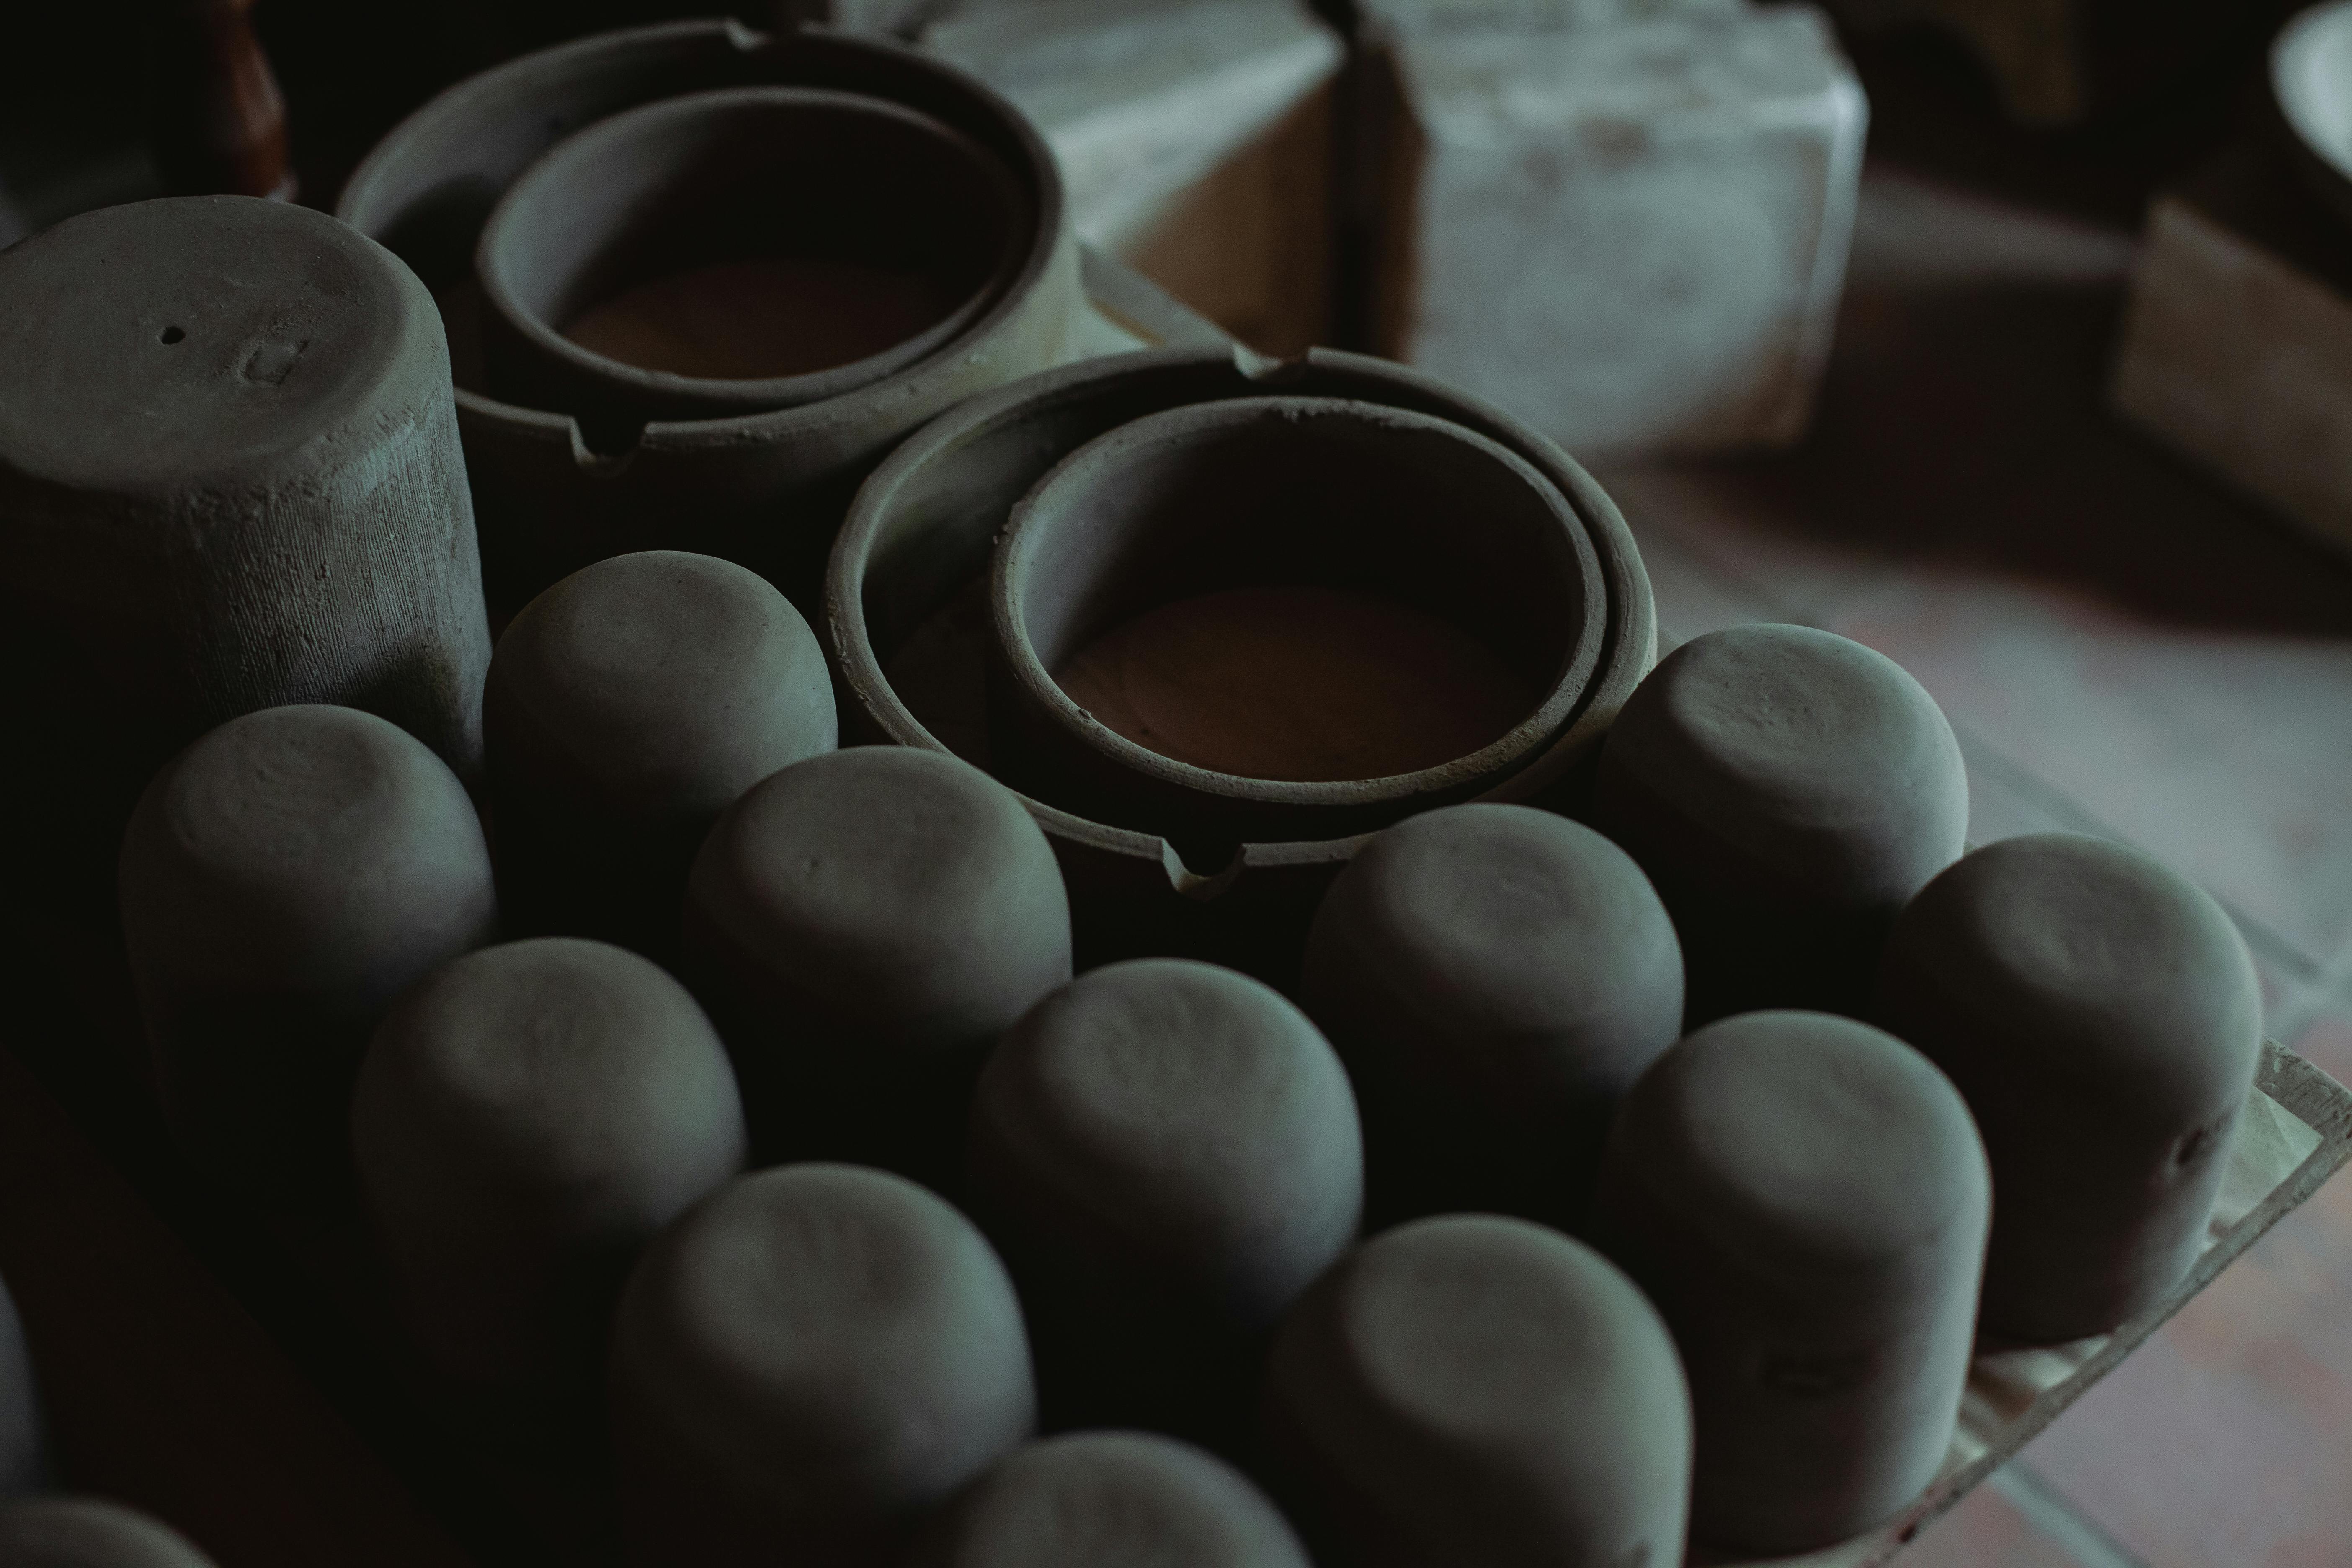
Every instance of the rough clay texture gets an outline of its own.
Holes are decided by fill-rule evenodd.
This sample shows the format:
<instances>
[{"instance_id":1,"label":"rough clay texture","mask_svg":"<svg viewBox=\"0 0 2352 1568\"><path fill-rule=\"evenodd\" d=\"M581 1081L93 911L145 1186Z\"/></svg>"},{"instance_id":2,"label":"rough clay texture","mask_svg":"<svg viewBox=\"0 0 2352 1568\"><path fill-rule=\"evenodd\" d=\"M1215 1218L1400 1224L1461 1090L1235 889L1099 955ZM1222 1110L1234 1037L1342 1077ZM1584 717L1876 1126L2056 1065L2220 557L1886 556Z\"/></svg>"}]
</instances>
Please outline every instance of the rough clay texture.
<instances>
[{"instance_id":1,"label":"rough clay texture","mask_svg":"<svg viewBox=\"0 0 2352 1568\"><path fill-rule=\"evenodd\" d=\"M7 1568L213 1568L212 1560L176 1532L158 1521L121 1505L90 1498L48 1497L0 1504L0 1564Z\"/></svg>"},{"instance_id":2,"label":"rough clay texture","mask_svg":"<svg viewBox=\"0 0 2352 1568\"><path fill-rule=\"evenodd\" d=\"M1693 1439L1689 1400L1664 1324L1632 1282L1591 1248L1538 1226L1502 1217L1454 1215L1414 1222L1376 1237L1326 1276L1286 1321L1273 1354L1267 1393L1268 1436L1293 1507L1320 1562L1409 1565L1412 1568L1552 1568L1560 1563L1680 1564Z\"/></svg>"},{"instance_id":3,"label":"rough clay texture","mask_svg":"<svg viewBox=\"0 0 2352 1568\"><path fill-rule=\"evenodd\" d=\"M1465 805L1423 814L1376 836L1350 860L1323 900L1309 932L1301 993L1305 1005L1343 1054L1364 1109L1374 1222L1448 1210L1500 1210L1569 1220L1581 1217L1611 1110L1632 1083L1680 1034L1685 988L1680 948L1664 907L1634 860L1596 831L1545 811L1508 805Z\"/></svg>"},{"instance_id":4,"label":"rough clay texture","mask_svg":"<svg viewBox=\"0 0 2352 1568\"><path fill-rule=\"evenodd\" d=\"M473 805L454 773L418 740L383 720L346 708L302 704L257 712L224 724L184 751L149 784L123 839L118 883L123 931L168 1121L190 1155L228 1180L280 1183L278 1196L296 1199L344 1147L349 1089L369 1031L409 984L493 935L497 913L487 849Z\"/></svg>"},{"instance_id":5,"label":"rough clay texture","mask_svg":"<svg viewBox=\"0 0 2352 1568\"><path fill-rule=\"evenodd\" d=\"M589 1379L614 1300L638 1250L677 1214L740 1172L747 1144L734 1078L718 1037L686 989L648 961L603 942L548 937L488 948L456 960L404 999L376 1032L358 1079L352 1111L354 1159L375 1231L393 1265L410 1330L438 1371L465 1384L577 1386Z\"/></svg>"},{"instance_id":6,"label":"rough clay texture","mask_svg":"<svg viewBox=\"0 0 2352 1568\"><path fill-rule=\"evenodd\" d=\"M1826 632L1794 626L1744 625L1694 638L1662 661L1625 705L1602 750L1593 820L1641 863L1673 913L1687 966L1689 1023L1769 1005L1856 1012L1866 1003L1883 935L1905 902L1962 852L1968 823L1967 775L1957 742L1938 708L1912 677L1876 651Z\"/></svg>"},{"instance_id":7,"label":"rough clay texture","mask_svg":"<svg viewBox=\"0 0 2352 1568\"><path fill-rule=\"evenodd\" d=\"M1621 1106L1604 1161L1594 1229L1605 1247L1641 1284L1672 1326L1693 1394L1697 1435L1690 1530L1701 1542L1771 1555L1842 1542L1889 1519L1930 1480L1948 1450L1968 1372L1990 1199L1986 1157L1961 1096L1925 1057L1879 1029L1824 1014L1768 1011L1727 1019L1690 1036L1656 1062Z\"/></svg>"},{"instance_id":8,"label":"rough clay texture","mask_svg":"<svg viewBox=\"0 0 2352 1568\"><path fill-rule=\"evenodd\" d=\"M746 1176L696 1207L650 1249L631 1279L615 1324L613 1365L614 1437L631 1562L646 1567L688 1562L721 1568L789 1561L815 1567L893 1561L919 1516L967 1484L1030 1432L1035 1413L1028 1350L1012 1283L982 1235L943 1201L904 1179L854 1167L803 1163Z\"/></svg>"},{"instance_id":9,"label":"rough clay texture","mask_svg":"<svg viewBox=\"0 0 2352 1568\"><path fill-rule=\"evenodd\" d=\"M1156 1434L1098 1430L1029 1443L1003 1458L925 1531L907 1568L1309 1568L1306 1553L1280 1512L1240 1472L1197 1448Z\"/></svg>"},{"instance_id":10,"label":"rough clay texture","mask_svg":"<svg viewBox=\"0 0 2352 1568\"><path fill-rule=\"evenodd\" d=\"M1981 1300L1985 1331L2032 1342L2057 1342L2110 1330L2177 1286L2199 1251L2223 1173L2231 1132L2259 1063L2262 999L2252 960L2229 916L2203 890L2137 850L2089 837L2054 834L2010 838L1972 853L1931 883L1899 918L1885 954L1878 1014L1940 1066L1962 1090L1984 1136L1999 1195Z\"/></svg>"},{"instance_id":11,"label":"rough clay texture","mask_svg":"<svg viewBox=\"0 0 2352 1568\"><path fill-rule=\"evenodd\" d=\"M30 1354L23 1335L21 1321L4 1282L0 1282L0 1500L43 1489L47 1477L41 1402Z\"/></svg>"}]
</instances>

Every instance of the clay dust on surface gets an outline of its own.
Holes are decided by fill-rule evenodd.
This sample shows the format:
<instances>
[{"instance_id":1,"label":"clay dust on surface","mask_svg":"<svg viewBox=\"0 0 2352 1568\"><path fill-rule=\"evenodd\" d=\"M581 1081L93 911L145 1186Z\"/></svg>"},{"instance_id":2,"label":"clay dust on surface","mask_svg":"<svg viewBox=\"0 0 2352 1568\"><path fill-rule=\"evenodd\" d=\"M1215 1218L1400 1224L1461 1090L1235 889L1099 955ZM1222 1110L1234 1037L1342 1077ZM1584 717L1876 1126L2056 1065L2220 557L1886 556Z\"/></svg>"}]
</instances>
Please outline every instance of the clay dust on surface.
<instances>
[{"instance_id":1,"label":"clay dust on surface","mask_svg":"<svg viewBox=\"0 0 2352 1568\"><path fill-rule=\"evenodd\" d=\"M1471 633L1413 606L1366 591L1313 586L1254 586L1223 590L1164 605L1117 626L1073 657L1055 677L1066 694L1112 731L1162 756L1235 776L1289 782L1328 782L1387 777L1440 765L1490 745L1534 710L1539 696L1534 686Z\"/></svg>"},{"instance_id":2,"label":"clay dust on surface","mask_svg":"<svg viewBox=\"0 0 2352 1568\"><path fill-rule=\"evenodd\" d=\"M814 373L863 359L899 343L940 321L955 305L937 279L919 270L819 258L777 257L700 266L642 282L583 311L564 327L565 335L584 349L638 368L708 379L761 379Z\"/></svg>"}]
</instances>

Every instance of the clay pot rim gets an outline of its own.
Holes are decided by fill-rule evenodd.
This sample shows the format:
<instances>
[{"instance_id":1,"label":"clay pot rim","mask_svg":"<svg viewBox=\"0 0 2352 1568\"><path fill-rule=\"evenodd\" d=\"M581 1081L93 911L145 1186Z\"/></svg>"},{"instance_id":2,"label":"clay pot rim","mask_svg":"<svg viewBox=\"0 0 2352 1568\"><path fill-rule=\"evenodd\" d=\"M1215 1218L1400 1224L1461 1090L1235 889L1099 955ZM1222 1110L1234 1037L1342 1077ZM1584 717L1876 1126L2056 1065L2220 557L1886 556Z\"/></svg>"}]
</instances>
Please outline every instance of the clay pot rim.
<instances>
[{"instance_id":1,"label":"clay pot rim","mask_svg":"<svg viewBox=\"0 0 2352 1568\"><path fill-rule=\"evenodd\" d=\"M1599 562L1589 535L1565 497L1525 459L1465 426L1433 416L1351 398L1273 395L1182 405L1117 426L1064 456L1013 508L994 547L988 585L996 646L1022 695L1062 733L1118 767L1177 788L1221 799L1303 808L1409 806L1416 798L1444 796L1484 780L1497 783L1528 763L1568 724L1598 664L1607 620ZM1069 697L1040 659L1026 629L1023 598L1034 546L1057 513L1098 487L1122 485L1129 465L1175 442L1210 437L1271 420L1345 422L1427 432L1457 443L1499 465L1534 494L1569 538L1581 602L1579 631L1536 707L1504 733L1472 752L1409 773L1346 780L1286 781L1228 773L1164 755L1111 731Z\"/></svg>"},{"instance_id":2,"label":"clay pot rim","mask_svg":"<svg viewBox=\"0 0 2352 1568\"><path fill-rule=\"evenodd\" d=\"M455 83L414 110L383 137L344 183L333 216L381 241L382 235L360 223L361 208L412 154L413 145L440 122L459 117L479 121L536 116L538 100L521 89L567 81L599 59L659 46L719 42L738 54L788 53L797 46L882 56L894 67L932 77L995 122L1022 156L1008 171L1017 183L1032 184L1034 203L1031 235L1013 247L1022 258L987 310L962 333L915 364L841 397L790 408L716 419L648 421L635 447L681 451L767 444L835 426L854 427L876 405L924 395L920 381L947 378L964 359L987 354L997 338L1019 330L1024 304L1055 267L1067 230L1067 195L1056 159L1036 127L1006 99L971 72L917 48L875 35L848 33L808 23L765 32L729 17L655 24L592 35L524 55ZM454 390L461 423L493 428L520 438L568 444L579 467L614 473L627 459L593 452L572 415L523 406L462 387Z\"/></svg>"},{"instance_id":3,"label":"clay pot rim","mask_svg":"<svg viewBox=\"0 0 2352 1568\"><path fill-rule=\"evenodd\" d=\"M2332 37L2352 32L2352 0L2328 0L2298 12L2282 28L2273 41L2267 64L2268 87L2273 104L2301 156L2296 160L2306 180L2340 217L2352 222L2352 139L2332 144L2323 134L2310 107L2314 90L2319 84L2310 80L2306 67Z\"/></svg>"},{"instance_id":4,"label":"clay pot rim","mask_svg":"<svg viewBox=\"0 0 2352 1568\"><path fill-rule=\"evenodd\" d=\"M572 373L606 383L624 395L649 400L700 399L721 419L796 407L855 393L929 357L962 331L1006 286L1021 248L1016 237L1027 204L1003 163L970 137L929 114L889 100L829 88L779 85L711 89L649 101L591 122L551 147L508 186L486 222L477 243L474 270L485 304L541 354L559 361ZM889 120L921 130L965 163L1000 207L1006 237L985 277L944 316L908 338L856 361L791 375L751 378L702 377L642 367L597 353L572 341L518 299L500 260L517 244L525 205L540 197L546 183L567 180L684 122L739 121L738 136L793 110L831 110L851 119Z\"/></svg>"},{"instance_id":5,"label":"clay pot rim","mask_svg":"<svg viewBox=\"0 0 2352 1568\"><path fill-rule=\"evenodd\" d=\"M1656 657L1657 625L1646 571L1619 509L1580 464L1532 427L1486 400L1392 362L1320 347L1289 361L1272 360L1238 346L1229 350L1179 347L1146 351L1044 371L968 400L909 437L861 487L835 539L826 573L824 628L842 688L871 723L893 742L954 754L907 707L890 684L873 645L864 601L866 569L891 517L896 492L928 463L1019 422L1034 405L1083 401L1104 381L1231 370L1246 384L1273 388L1323 370L1379 381L1459 409L1503 437L1559 488L1594 541L1606 592L1603 660L1578 713L1540 758L1476 799L1523 800L1560 779L1582 748L1595 743ZM1015 791L1048 835L1132 860L1158 861L1179 891L1195 898L1213 898L1247 869L1332 865L1346 862L1370 834L1335 839L1246 842L1225 869L1209 877L1191 871L1162 836L1097 822Z\"/></svg>"}]
</instances>

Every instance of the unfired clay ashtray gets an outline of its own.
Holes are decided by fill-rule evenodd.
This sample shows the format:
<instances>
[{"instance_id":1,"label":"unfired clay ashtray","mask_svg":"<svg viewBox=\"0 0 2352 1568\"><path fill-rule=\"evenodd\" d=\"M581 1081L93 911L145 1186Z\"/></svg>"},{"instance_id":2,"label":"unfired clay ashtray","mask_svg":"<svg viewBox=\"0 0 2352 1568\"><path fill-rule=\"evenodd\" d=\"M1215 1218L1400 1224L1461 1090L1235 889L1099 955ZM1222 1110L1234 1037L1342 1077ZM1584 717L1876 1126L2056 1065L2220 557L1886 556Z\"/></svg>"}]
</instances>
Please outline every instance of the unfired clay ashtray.
<instances>
[{"instance_id":1,"label":"unfired clay ashtray","mask_svg":"<svg viewBox=\"0 0 2352 1568\"><path fill-rule=\"evenodd\" d=\"M2352 0L2334 0L2302 12L2275 38L2270 58L2271 86L2275 105L2290 133L2288 139L2296 163L2310 187L2343 220L2352 224Z\"/></svg>"}]
</instances>

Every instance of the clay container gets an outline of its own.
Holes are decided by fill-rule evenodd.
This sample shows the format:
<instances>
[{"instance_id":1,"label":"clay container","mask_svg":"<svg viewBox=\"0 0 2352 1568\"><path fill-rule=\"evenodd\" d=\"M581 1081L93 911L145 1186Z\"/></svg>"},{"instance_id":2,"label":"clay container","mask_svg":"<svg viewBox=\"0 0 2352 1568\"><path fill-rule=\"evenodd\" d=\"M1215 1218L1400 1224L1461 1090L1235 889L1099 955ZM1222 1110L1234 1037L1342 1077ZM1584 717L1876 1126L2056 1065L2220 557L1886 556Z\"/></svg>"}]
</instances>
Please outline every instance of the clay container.
<instances>
[{"instance_id":1,"label":"clay container","mask_svg":"<svg viewBox=\"0 0 2352 1568\"><path fill-rule=\"evenodd\" d=\"M1266 1336L1290 1304L1354 1239L1362 1203L1362 1149L1354 1101L1341 1064L1305 1015L1266 985L1230 971L1183 960L1132 960L1092 971L1031 1008L990 1056L972 1104L971 1203L1013 1268L1030 1321L1048 1427L1135 1424L1230 1448L1244 1436Z\"/></svg>"},{"instance_id":2,"label":"clay container","mask_svg":"<svg viewBox=\"0 0 2352 1568\"><path fill-rule=\"evenodd\" d=\"M924 1530L906 1568L1310 1568L1306 1553L1280 1512L1241 1474L1202 1450L1154 1433L1097 1430L1026 1444L1002 1459Z\"/></svg>"},{"instance_id":3,"label":"clay container","mask_svg":"<svg viewBox=\"0 0 2352 1568\"><path fill-rule=\"evenodd\" d=\"M1668 655L1624 708L1602 756L1591 819L1640 862L1674 915L1687 970L1687 1026L1766 1006L1858 1013L1868 1005L1880 944L1903 903L1961 853L1968 826L1968 784L1958 743L1935 701L1901 667L1858 643L1806 626L1746 624L1699 637Z\"/></svg>"},{"instance_id":4,"label":"clay container","mask_svg":"<svg viewBox=\"0 0 2352 1568\"><path fill-rule=\"evenodd\" d=\"M1301 1001L1347 1061L1365 1118L1369 1204L1374 1226L1445 1210L1507 1211L1571 1226L1583 1218L1611 1111L1641 1073L1680 1036L1683 966L1672 921L1638 865L1599 833L1553 814L1514 805L1464 805L1417 816L1370 838L1335 880L1309 929Z\"/></svg>"},{"instance_id":5,"label":"clay container","mask_svg":"<svg viewBox=\"0 0 2352 1568\"><path fill-rule=\"evenodd\" d=\"M1591 1248L1529 1222L1487 1215L1452 1215L1413 1222L1376 1237L1328 1274L1290 1315L1275 1347L1265 1394L1266 1434L1291 1514L1328 1568L1428 1568L1475 1562L1486 1568L1682 1563L1692 1454L1690 1400L1664 1324L1633 1284Z\"/></svg>"},{"instance_id":6,"label":"clay container","mask_svg":"<svg viewBox=\"0 0 2352 1568\"><path fill-rule=\"evenodd\" d=\"M1948 1452L1967 1375L1990 1196L1984 1151L1958 1093L1927 1059L1892 1037L1848 1018L1792 1011L1748 1014L1703 1028L1665 1053L1622 1103L1605 1152L1594 1233L1664 1313L1687 1372L1697 1429L1691 1527L1696 1541L1746 1553L1777 1556L1829 1545L1886 1521L1931 1480Z\"/></svg>"},{"instance_id":7,"label":"clay container","mask_svg":"<svg viewBox=\"0 0 2352 1568\"><path fill-rule=\"evenodd\" d=\"M713 820L749 788L778 769L835 747L836 727L832 688L821 648L798 611L754 572L715 558L674 552L646 552L604 561L572 574L541 595L505 630L492 659L485 700L487 763L501 903L509 934L566 933L613 941L667 963L675 953L688 871Z\"/></svg>"},{"instance_id":8,"label":"clay container","mask_svg":"<svg viewBox=\"0 0 2352 1568\"><path fill-rule=\"evenodd\" d=\"M24 1338L21 1320L4 1282L0 1282L0 1500L43 1489L48 1478L42 1403L30 1353Z\"/></svg>"},{"instance_id":9,"label":"clay container","mask_svg":"<svg viewBox=\"0 0 2352 1568\"><path fill-rule=\"evenodd\" d=\"M457 409L494 605L515 607L570 572L602 557L650 547L696 550L754 566L800 603L813 603L826 551L857 483L908 433L972 395L1061 361L1083 293L1058 172L1043 139L1013 108L960 68L882 37L795 27L769 34L715 20L667 24L589 37L518 58L449 88L390 132L345 184L336 215L407 259L442 301L457 364ZM656 418L636 429L582 426L570 410L514 401L491 392L481 363L483 302L471 270L486 219L520 175L571 134L610 116L681 95L748 87L784 87L861 95L925 116L977 146L1017 187L1021 217L1003 275L951 337L918 360L835 397L724 417Z\"/></svg>"},{"instance_id":10,"label":"clay container","mask_svg":"<svg viewBox=\"0 0 2352 1568\"><path fill-rule=\"evenodd\" d=\"M94 1498L53 1496L0 1504L0 1563L14 1568L214 1568L212 1560L184 1538L158 1521L122 1505Z\"/></svg>"},{"instance_id":11,"label":"clay container","mask_svg":"<svg viewBox=\"0 0 2352 1568\"><path fill-rule=\"evenodd\" d=\"M904 748L866 747L814 757L772 775L721 816L692 868L686 913L684 969L727 1039L742 1086L756 1162L832 1157L887 1165L941 1183L957 1171L971 1088L989 1043L1071 974L1067 902L1050 847L1013 794L955 759Z\"/></svg>"},{"instance_id":12,"label":"clay container","mask_svg":"<svg viewBox=\"0 0 2352 1568\"><path fill-rule=\"evenodd\" d=\"M118 882L123 930L164 1114L182 1150L216 1178L296 1208L319 1199L345 1169L351 1086L369 1035L401 992L442 963L491 939L497 915L488 856L472 803L451 770L423 743L386 721L346 708L301 704L268 710L225 723L172 760L142 795L122 842Z\"/></svg>"},{"instance_id":13,"label":"clay container","mask_svg":"<svg viewBox=\"0 0 2352 1568\"><path fill-rule=\"evenodd\" d=\"M856 391L928 356L966 327L1000 283L1029 220L1026 195L995 157L939 120L880 99L814 88L750 88L689 94L612 115L558 144L509 188L480 234L475 269L486 305L484 349L492 389L515 403L571 412L590 427L630 431L649 421L726 418L813 404ZM710 338L681 333L698 321L687 305L648 288L715 293L733 284L742 292L709 302ZM591 345L614 341L633 352L665 351L670 363L635 363ZM635 289L636 310L614 321L609 302Z\"/></svg>"},{"instance_id":14,"label":"clay container","mask_svg":"<svg viewBox=\"0 0 2352 1568\"><path fill-rule=\"evenodd\" d=\"M2003 1339L2046 1344L2106 1331L2154 1304L2179 1282L2200 1251L2262 1045L2262 1001L2253 963L2231 918L2201 889L2139 851L2090 837L2053 834L2011 838L1975 851L1928 885L1898 919L1885 956L1877 1016L1937 1062L1963 1091L1984 1137L1999 1196L1982 1288L1982 1329Z\"/></svg>"},{"instance_id":15,"label":"clay container","mask_svg":"<svg viewBox=\"0 0 2352 1568\"><path fill-rule=\"evenodd\" d=\"M1377 828L1412 812L1484 793L1534 763L1576 712L1601 652L1606 617L1594 549L1564 496L1523 458L1467 428L1407 410L1336 399L1265 396L1175 407L1112 429L1066 457L1015 505L993 560L989 590L996 660L990 708L992 760L1009 782L1092 817L1166 836L1198 867L1221 868L1244 840L1334 838ZM1216 644L1246 640L1257 654L1247 669L1223 669ZM1369 657L1338 665L1327 654L1352 627Z\"/></svg>"},{"instance_id":16,"label":"clay container","mask_svg":"<svg viewBox=\"0 0 2352 1568\"><path fill-rule=\"evenodd\" d=\"M1285 363L1234 351L1182 349L1129 354L1047 373L963 405L908 440L862 489L833 553L824 623L848 698L842 711L845 737L952 752L993 768L984 682L991 637L986 583L993 543L1016 503L1067 456L1118 426L1168 410L1273 395L1344 399L1438 418L1492 441L1531 467L1565 499L1601 565L1601 659L1565 729L1520 771L1492 784L1488 798L1570 803L1583 797L1600 739L1654 655L1655 628L1648 582L1621 517L1590 477L1544 438L1496 408L1397 365L1324 350ZM1286 987L1295 984L1307 925L1327 883L1355 847L1353 838L1249 840L1213 864L1190 864L1160 832L1105 822L1079 806L1030 793L1025 801L1053 842L1071 893L1081 967L1120 957L1171 953L1225 963Z\"/></svg>"},{"instance_id":17,"label":"clay container","mask_svg":"<svg viewBox=\"0 0 2352 1568\"><path fill-rule=\"evenodd\" d=\"M818 1568L896 1563L914 1525L1031 1433L1035 1407L1028 1352L1014 1289L984 1237L949 1205L912 1183L874 1170L803 1163L746 1176L689 1211L654 1245L633 1274L615 1323L611 1375L627 1561L643 1568L746 1568L785 1562Z\"/></svg>"}]
</instances>

